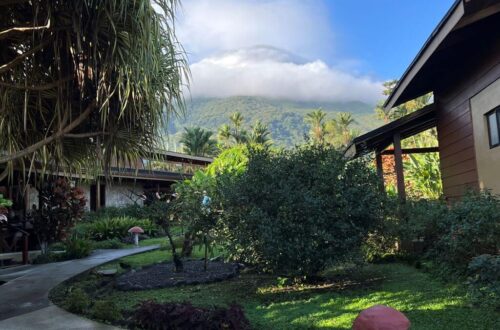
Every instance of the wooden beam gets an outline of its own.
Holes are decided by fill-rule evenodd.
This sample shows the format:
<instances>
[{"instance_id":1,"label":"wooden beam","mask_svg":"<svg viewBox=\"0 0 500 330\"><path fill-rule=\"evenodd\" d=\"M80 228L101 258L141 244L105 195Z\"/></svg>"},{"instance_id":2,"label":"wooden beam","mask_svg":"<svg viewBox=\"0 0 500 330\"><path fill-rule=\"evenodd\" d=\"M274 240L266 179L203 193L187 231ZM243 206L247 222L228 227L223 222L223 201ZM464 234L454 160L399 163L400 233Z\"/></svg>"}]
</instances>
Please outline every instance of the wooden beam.
<instances>
[{"instance_id":1,"label":"wooden beam","mask_svg":"<svg viewBox=\"0 0 500 330\"><path fill-rule=\"evenodd\" d=\"M376 162L377 174L379 178L380 186L381 191L385 193L384 178L383 170L382 155L381 153L377 151L376 154L375 158Z\"/></svg>"},{"instance_id":2,"label":"wooden beam","mask_svg":"<svg viewBox=\"0 0 500 330\"><path fill-rule=\"evenodd\" d=\"M430 153L439 152L439 147L425 147L421 148L411 148L401 149L402 154L411 154ZM388 149L381 152L381 155L394 155L394 149Z\"/></svg>"},{"instance_id":3,"label":"wooden beam","mask_svg":"<svg viewBox=\"0 0 500 330\"><path fill-rule=\"evenodd\" d=\"M96 211L100 209L101 205L101 196L100 185L100 181L98 178L96 181L96 187L95 192L96 190L96 196L95 201L96 199Z\"/></svg>"},{"instance_id":4,"label":"wooden beam","mask_svg":"<svg viewBox=\"0 0 500 330\"><path fill-rule=\"evenodd\" d=\"M401 138L399 133L395 133L393 137L394 149L395 168L397 181L397 186L399 200L400 199L403 203L406 199L405 187L404 178L403 164L402 155L401 142Z\"/></svg>"}]
</instances>

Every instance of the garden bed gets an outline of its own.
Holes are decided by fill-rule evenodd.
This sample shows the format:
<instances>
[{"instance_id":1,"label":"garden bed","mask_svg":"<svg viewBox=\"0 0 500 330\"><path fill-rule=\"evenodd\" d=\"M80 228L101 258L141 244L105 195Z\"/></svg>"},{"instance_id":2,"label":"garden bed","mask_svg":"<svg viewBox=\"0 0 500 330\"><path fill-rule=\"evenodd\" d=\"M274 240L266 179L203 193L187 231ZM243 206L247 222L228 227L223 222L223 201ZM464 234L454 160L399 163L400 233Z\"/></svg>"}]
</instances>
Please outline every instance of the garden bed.
<instances>
[{"instance_id":1,"label":"garden bed","mask_svg":"<svg viewBox=\"0 0 500 330\"><path fill-rule=\"evenodd\" d=\"M233 263L215 262L209 262L207 266L207 271L204 270L204 260L189 260L183 262L183 272L174 272L174 266L172 262L153 265L139 270L132 270L120 276L116 282L116 288L123 291L144 290L163 288L185 285L201 284L215 282L225 280L234 277L238 272L238 265Z\"/></svg>"}]
</instances>

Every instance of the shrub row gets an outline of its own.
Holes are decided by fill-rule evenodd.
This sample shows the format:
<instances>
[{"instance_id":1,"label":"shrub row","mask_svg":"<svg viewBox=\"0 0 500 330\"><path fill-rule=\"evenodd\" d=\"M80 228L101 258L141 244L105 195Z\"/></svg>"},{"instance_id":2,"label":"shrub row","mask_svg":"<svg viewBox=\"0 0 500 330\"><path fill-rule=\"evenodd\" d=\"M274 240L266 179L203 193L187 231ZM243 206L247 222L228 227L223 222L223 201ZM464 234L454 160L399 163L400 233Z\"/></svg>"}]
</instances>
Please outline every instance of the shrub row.
<instances>
[{"instance_id":1,"label":"shrub row","mask_svg":"<svg viewBox=\"0 0 500 330\"><path fill-rule=\"evenodd\" d=\"M128 230L132 227L137 226L141 227L147 236L154 237L160 235L162 232L159 226L155 224L151 221L146 219L138 219L130 217L116 217L114 218L102 218L89 222L83 222L76 225L73 229L73 233L79 236L96 241L100 241L114 239L121 239L129 235Z\"/></svg>"}]
</instances>

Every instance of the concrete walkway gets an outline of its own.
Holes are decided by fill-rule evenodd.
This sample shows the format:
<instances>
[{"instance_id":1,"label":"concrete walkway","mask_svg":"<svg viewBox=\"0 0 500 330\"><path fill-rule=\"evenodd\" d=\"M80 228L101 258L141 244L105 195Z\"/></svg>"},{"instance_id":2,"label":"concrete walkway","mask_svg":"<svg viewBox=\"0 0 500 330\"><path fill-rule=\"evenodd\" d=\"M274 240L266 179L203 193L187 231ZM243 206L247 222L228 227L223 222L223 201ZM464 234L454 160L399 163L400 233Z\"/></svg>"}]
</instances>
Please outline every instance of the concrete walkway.
<instances>
[{"instance_id":1,"label":"concrete walkway","mask_svg":"<svg viewBox=\"0 0 500 330\"><path fill-rule=\"evenodd\" d=\"M87 258L41 265L25 266L6 269L0 271L0 281L8 282L0 286L0 329L112 329L112 327L106 326L67 312L51 304L48 298L49 291L59 283L97 266L122 257L152 250L158 249L159 245L135 248L114 250L97 250Z\"/></svg>"}]
</instances>

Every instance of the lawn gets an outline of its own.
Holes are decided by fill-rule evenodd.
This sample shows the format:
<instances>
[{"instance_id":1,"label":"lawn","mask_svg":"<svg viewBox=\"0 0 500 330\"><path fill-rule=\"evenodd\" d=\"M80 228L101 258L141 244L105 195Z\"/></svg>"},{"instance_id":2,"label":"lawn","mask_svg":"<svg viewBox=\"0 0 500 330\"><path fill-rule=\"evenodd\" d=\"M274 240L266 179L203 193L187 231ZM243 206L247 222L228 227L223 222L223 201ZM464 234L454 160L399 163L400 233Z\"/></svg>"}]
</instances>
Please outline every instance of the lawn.
<instances>
[{"instance_id":1,"label":"lawn","mask_svg":"<svg viewBox=\"0 0 500 330\"><path fill-rule=\"evenodd\" d=\"M211 284L133 292L124 292L113 290L111 286L104 290L101 281L106 281L93 274L87 274L56 288L51 295L54 302L64 307L64 298L68 287L80 287L86 290L94 300L113 300L122 311L132 310L140 300L153 299L160 301L188 301L200 306L226 305L235 302L243 306L247 317L255 329L350 329L353 320L361 310L377 304L385 304L404 312L412 323L412 329L491 329L500 328L500 314L491 310L479 309L468 306L465 299L465 294L459 286L443 284L425 273L404 264L382 264L367 266L362 270L347 276L333 276L329 281L314 285L303 285L279 286L276 277L251 273L244 273L232 280ZM170 259L170 254L165 249L122 258L121 261L137 267ZM119 267L117 261L102 268ZM200 257L203 252L195 248L195 257Z\"/></svg>"}]
</instances>

